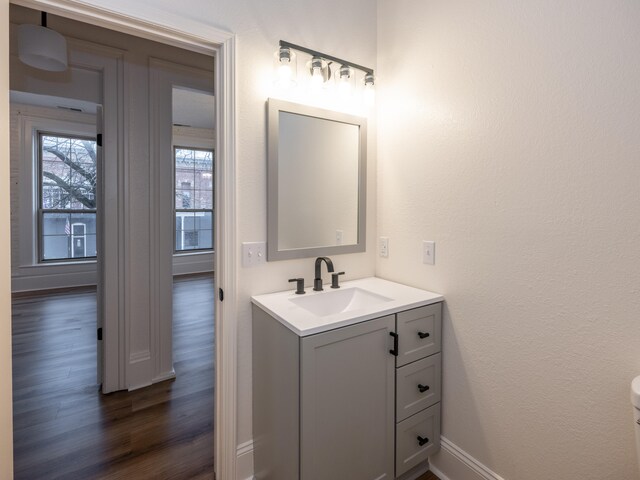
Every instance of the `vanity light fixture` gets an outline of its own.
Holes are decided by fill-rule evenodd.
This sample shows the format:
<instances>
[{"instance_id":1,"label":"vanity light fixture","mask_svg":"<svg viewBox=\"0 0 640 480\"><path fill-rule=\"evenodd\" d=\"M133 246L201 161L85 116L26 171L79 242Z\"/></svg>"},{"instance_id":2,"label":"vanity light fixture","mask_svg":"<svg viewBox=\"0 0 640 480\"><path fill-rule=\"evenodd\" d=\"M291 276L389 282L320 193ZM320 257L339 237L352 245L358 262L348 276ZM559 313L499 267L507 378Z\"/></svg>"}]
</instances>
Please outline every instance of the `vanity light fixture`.
<instances>
[{"instance_id":1,"label":"vanity light fixture","mask_svg":"<svg viewBox=\"0 0 640 480\"><path fill-rule=\"evenodd\" d=\"M338 90L341 95L351 94L355 88L356 82L356 69L364 73L363 83L365 103L371 104L375 97L374 88L374 70L370 68L310 49L281 40L276 55L277 61L278 78L295 78L296 71L295 56L294 50L311 56L311 60L306 65L310 75L309 85L312 91L318 91L333 77L338 86ZM282 73L283 66L289 67L291 73ZM278 80L281 85L282 80Z\"/></svg>"},{"instance_id":2,"label":"vanity light fixture","mask_svg":"<svg viewBox=\"0 0 640 480\"><path fill-rule=\"evenodd\" d=\"M18 49L19 59L24 63L35 68L47 71L58 72L65 71L68 67L66 38L59 33L47 27L47 12L41 12L41 26L29 24L23 24L18 27Z\"/></svg>"}]
</instances>

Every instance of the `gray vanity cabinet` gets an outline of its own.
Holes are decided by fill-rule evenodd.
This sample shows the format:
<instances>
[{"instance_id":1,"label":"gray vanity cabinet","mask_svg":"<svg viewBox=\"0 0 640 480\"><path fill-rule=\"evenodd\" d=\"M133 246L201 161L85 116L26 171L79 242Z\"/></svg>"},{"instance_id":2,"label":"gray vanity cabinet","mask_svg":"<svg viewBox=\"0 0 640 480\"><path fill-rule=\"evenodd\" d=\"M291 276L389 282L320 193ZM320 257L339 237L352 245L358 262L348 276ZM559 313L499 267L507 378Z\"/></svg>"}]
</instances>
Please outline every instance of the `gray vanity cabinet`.
<instances>
[{"instance_id":1,"label":"gray vanity cabinet","mask_svg":"<svg viewBox=\"0 0 640 480\"><path fill-rule=\"evenodd\" d=\"M395 317L391 315L363 323L301 338L301 426L301 478L306 480L347 479L394 479L394 393L395 371L394 358L389 352L392 342L390 334L395 328Z\"/></svg>"},{"instance_id":2,"label":"gray vanity cabinet","mask_svg":"<svg viewBox=\"0 0 640 480\"><path fill-rule=\"evenodd\" d=\"M255 479L262 480L391 480L408 476L440 447L440 304L438 303L307 336L299 336L253 304L253 410ZM397 357L393 337L399 335Z\"/></svg>"}]
</instances>

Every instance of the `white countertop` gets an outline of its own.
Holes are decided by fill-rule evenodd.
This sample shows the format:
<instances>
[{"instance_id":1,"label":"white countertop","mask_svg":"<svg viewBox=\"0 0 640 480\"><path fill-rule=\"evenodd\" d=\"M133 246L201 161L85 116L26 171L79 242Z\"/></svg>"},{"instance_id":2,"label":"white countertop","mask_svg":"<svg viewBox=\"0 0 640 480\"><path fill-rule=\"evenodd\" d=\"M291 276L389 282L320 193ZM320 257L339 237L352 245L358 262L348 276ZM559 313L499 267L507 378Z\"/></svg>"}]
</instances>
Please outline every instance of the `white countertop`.
<instances>
[{"instance_id":1,"label":"white countertop","mask_svg":"<svg viewBox=\"0 0 640 480\"><path fill-rule=\"evenodd\" d=\"M439 302L444 300L442 295L374 277L370 277L341 283L341 288L357 287L391 299L389 301L353 310L325 316L317 316L298 306L290 300L304 296L296 294L294 289L276 293L253 296L251 302L272 316L292 331L301 337L319 333L406 310ZM326 283L324 292L316 292L308 287L305 296L321 295L325 292L332 292L330 285Z\"/></svg>"}]
</instances>

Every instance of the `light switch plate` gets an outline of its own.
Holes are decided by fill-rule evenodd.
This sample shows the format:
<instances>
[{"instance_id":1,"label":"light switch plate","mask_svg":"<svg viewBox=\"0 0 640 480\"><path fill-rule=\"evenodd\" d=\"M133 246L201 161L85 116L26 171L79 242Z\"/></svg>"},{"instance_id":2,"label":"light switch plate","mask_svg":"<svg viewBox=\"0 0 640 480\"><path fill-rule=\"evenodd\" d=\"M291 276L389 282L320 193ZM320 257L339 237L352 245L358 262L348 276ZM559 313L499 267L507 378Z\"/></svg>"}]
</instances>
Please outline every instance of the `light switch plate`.
<instances>
[{"instance_id":1,"label":"light switch plate","mask_svg":"<svg viewBox=\"0 0 640 480\"><path fill-rule=\"evenodd\" d=\"M435 265L435 241L422 241L423 262L424 264Z\"/></svg>"},{"instance_id":2,"label":"light switch plate","mask_svg":"<svg viewBox=\"0 0 640 480\"><path fill-rule=\"evenodd\" d=\"M343 230L336 230L336 245L342 245L343 243Z\"/></svg>"},{"instance_id":3,"label":"light switch plate","mask_svg":"<svg viewBox=\"0 0 640 480\"><path fill-rule=\"evenodd\" d=\"M266 263L266 242L242 242L242 267L251 267L262 264Z\"/></svg>"},{"instance_id":4,"label":"light switch plate","mask_svg":"<svg viewBox=\"0 0 640 480\"><path fill-rule=\"evenodd\" d=\"M389 238L387 237L380 237L379 240L379 253L380 257L387 258L389 255Z\"/></svg>"}]
</instances>

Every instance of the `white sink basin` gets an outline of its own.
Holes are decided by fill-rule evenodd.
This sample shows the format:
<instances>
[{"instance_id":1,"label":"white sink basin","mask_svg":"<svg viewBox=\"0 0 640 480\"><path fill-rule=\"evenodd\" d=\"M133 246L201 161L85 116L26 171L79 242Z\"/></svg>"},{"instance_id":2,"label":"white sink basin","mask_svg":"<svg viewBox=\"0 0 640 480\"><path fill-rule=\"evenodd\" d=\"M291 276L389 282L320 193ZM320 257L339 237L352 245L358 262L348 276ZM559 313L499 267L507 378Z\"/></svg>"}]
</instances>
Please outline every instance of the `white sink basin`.
<instances>
[{"instance_id":1,"label":"white sink basin","mask_svg":"<svg viewBox=\"0 0 640 480\"><path fill-rule=\"evenodd\" d=\"M328 285L324 285L325 291L315 292L307 287L307 295L298 295L292 290L260 295L251 297L253 304L270 315L296 334L302 337L319 333L387 315L441 301L443 297L439 294L422 290L374 277L344 281L340 289L331 289Z\"/></svg>"},{"instance_id":2,"label":"white sink basin","mask_svg":"<svg viewBox=\"0 0 640 480\"><path fill-rule=\"evenodd\" d=\"M391 301L391 298L386 297L357 287L345 288L321 293L306 297L302 296L290 299L291 302L304 309L316 316L321 317L360 309Z\"/></svg>"}]
</instances>

